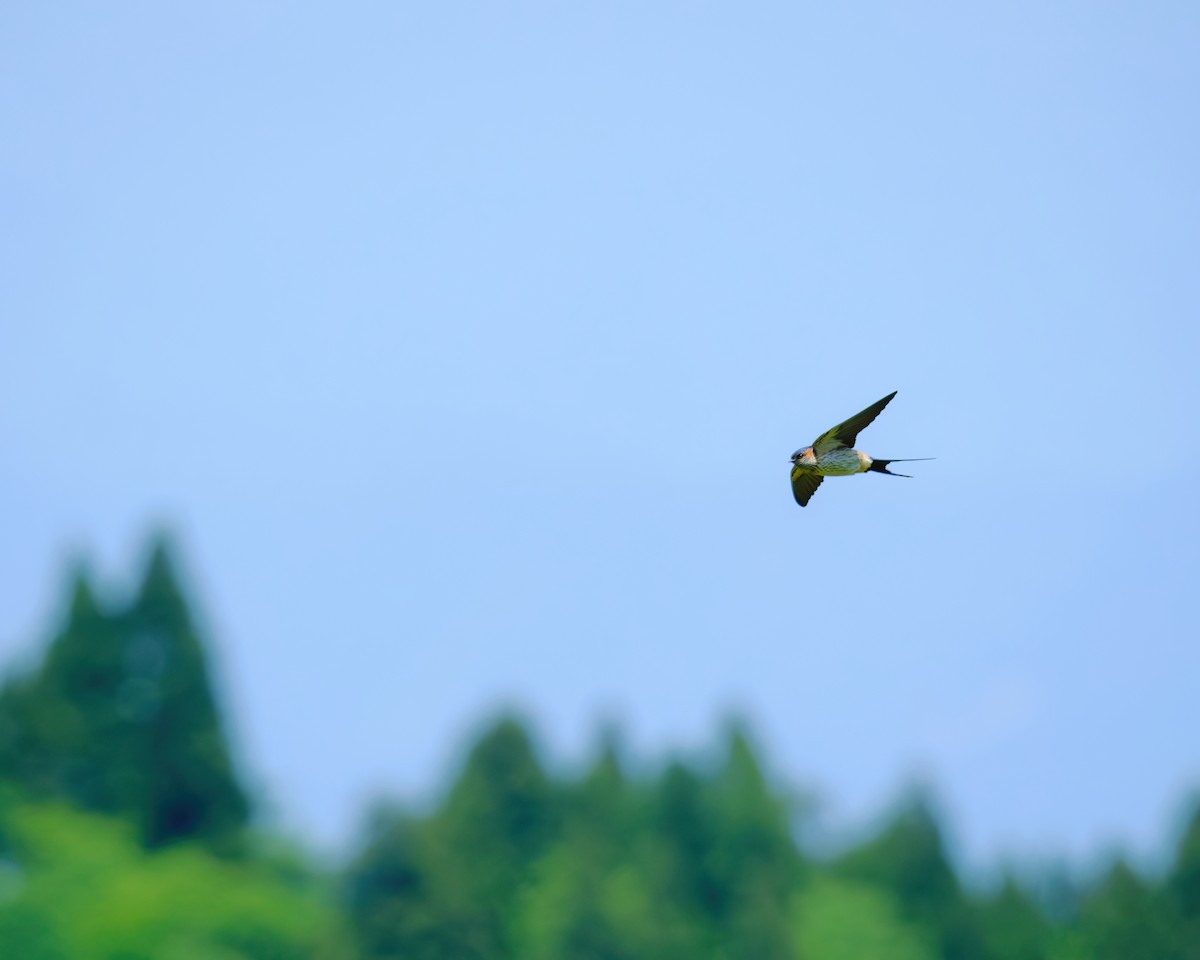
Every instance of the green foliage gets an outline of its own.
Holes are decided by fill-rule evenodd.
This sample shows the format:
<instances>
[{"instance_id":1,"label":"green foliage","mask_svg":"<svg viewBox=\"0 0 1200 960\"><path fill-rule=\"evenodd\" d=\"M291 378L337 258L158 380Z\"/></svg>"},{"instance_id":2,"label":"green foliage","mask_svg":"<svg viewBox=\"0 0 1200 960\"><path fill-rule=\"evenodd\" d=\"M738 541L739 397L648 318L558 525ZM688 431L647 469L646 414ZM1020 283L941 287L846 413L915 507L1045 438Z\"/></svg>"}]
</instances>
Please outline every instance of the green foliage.
<instances>
[{"instance_id":1,"label":"green foliage","mask_svg":"<svg viewBox=\"0 0 1200 960\"><path fill-rule=\"evenodd\" d=\"M803 960L933 960L937 955L916 926L902 919L895 899L884 890L867 884L823 876L811 884L797 900L794 918L796 945Z\"/></svg>"},{"instance_id":2,"label":"green foliage","mask_svg":"<svg viewBox=\"0 0 1200 960\"><path fill-rule=\"evenodd\" d=\"M228 853L235 849L249 812L247 797L235 777L209 676L206 658L172 565L166 544L160 540L154 547L140 591L122 619L127 671L118 694L118 707L141 734L134 749L152 775L147 778L137 804L142 841L153 848L180 839L201 838L214 848Z\"/></svg>"},{"instance_id":3,"label":"green foliage","mask_svg":"<svg viewBox=\"0 0 1200 960\"><path fill-rule=\"evenodd\" d=\"M726 907L718 937L728 957L752 956L765 960L791 956L789 910L795 889L803 873L803 864L794 839L792 813L785 801L769 787L746 731L738 725L729 731L726 757L711 786L708 815L717 826L710 866Z\"/></svg>"},{"instance_id":4,"label":"green foliage","mask_svg":"<svg viewBox=\"0 0 1200 960\"><path fill-rule=\"evenodd\" d=\"M845 855L836 865L838 874L893 891L904 919L914 923L934 940L940 957L944 960L967 960L988 955L978 928L978 918L964 894L946 853L939 826L930 801L924 794L917 793L908 800L878 836Z\"/></svg>"},{"instance_id":5,"label":"green foliage","mask_svg":"<svg viewBox=\"0 0 1200 960\"><path fill-rule=\"evenodd\" d=\"M1102 882L1084 890L1080 909L1054 917L1013 877L990 895L972 894L960 881L948 856L932 803L923 795L912 796L876 834L826 864L804 859L795 841L789 807L767 781L744 731L731 730L724 757L714 768L675 761L649 776L630 778L611 742L578 780L548 780L526 734L509 718L482 736L442 806L421 818L393 808L376 815L372 829L347 873L348 911L362 957L434 960L464 957L534 960L658 960L760 958L786 960L1099 960L1108 957L1193 960L1175 903L1188 902L1198 827L1194 822L1184 837L1169 880L1170 896L1120 863Z\"/></svg>"},{"instance_id":6,"label":"green foliage","mask_svg":"<svg viewBox=\"0 0 1200 960\"><path fill-rule=\"evenodd\" d=\"M54 804L7 804L2 818L11 841L15 881L0 902L0 942L6 946L4 956L69 958L73 960L235 960L288 960L306 958L329 960L345 956L338 948L337 918L314 884L308 890L283 883L261 867L217 859L200 847L183 844L158 852L146 852L137 842L130 824Z\"/></svg>"},{"instance_id":7,"label":"green foliage","mask_svg":"<svg viewBox=\"0 0 1200 960\"><path fill-rule=\"evenodd\" d=\"M371 815L358 850L339 877L320 876L298 852L248 832L249 803L233 769L201 639L164 543L158 542L137 593L124 607L101 603L83 571L75 573L64 623L39 666L0 687L0 958L29 960L782 960L1200 960L1200 805L1195 809L1164 876L1144 878L1121 860L1093 883L1081 885L1064 872L1042 874L1037 899L1012 877L990 895L976 894L959 880L930 798L912 795L877 832L829 861L807 858L796 841L795 807L767 777L747 731L734 724L710 763L675 761L631 775L614 736L607 737L591 766L575 778L554 777L542 763L529 729L515 717L501 717L476 739L440 803L423 813L382 804Z\"/></svg>"},{"instance_id":8,"label":"green foliage","mask_svg":"<svg viewBox=\"0 0 1200 960\"><path fill-rule=\"evenodd\" d=\"M453 955L455 936L449 904L442 902L431 873L435 859L429 851L419 823L400 811L381 807L372 816L363 848L350 867L346 887L346 905L361 953L365 957L390 958L412 957L416 960Z\"/></svg>"},{"instance_id":9,"label":"green foliage","mask_svg":"<svg viewBox=\"0 0 1200 960\"><path fill-rule=\"evenodd\" d=\"M119 620L101 609L85 572L81 568L74 573L65 626L50 646L41 669L32 676L11 678L0 692L0 762L10 778L38 795L66 797L87 808L108 812L131 812L129 780L143 777L140 764L118 761L128 742L128 725L119 714L118 699L124 676L123 649Z\"/></svg>"},{"instance_id":10,"label":"green foliage","mask_svg":"<svg viewBox=\"0 0 1200 960\"><path fill-rule=\"evenodd\" d=\"M577 957L581 960L614 960L650 956L661 934L646 878L631 865L630 853L641 845L639 807L644 797L624 775L615 742L609 741L589 771L577 782L565 785L559 794L562 803L561 830L555 841L533 867L528 884L524 887L515 911L514 941L520 945L522 956L532 958Z\"/></svg>"},{"instance_id":11,"label":"green foliage","mask_svg":"<svg viewBox=\"0 0 1200 960\"><path fill-rule=\"evenodd\" d=\"M1186 960L1200 960L1200 801L1193 801L1193 810L1179 843L1175 857L1166 880L1165 894L1178 922L1181 943L1185 945L1183 956Z\"/></svg>"},{"instance_id":12,"label":"green foliage","mask_svg":"<svg viewBox=\"0 0 1200 960\"><path fill-rule=\"evenodd\" d=\"M521 890L532 881L534 867L555 832L560 804L557 791L540 766L526 729L513 718L503 718L477 741L439 810L421 822L389 809L376 812L368 842L352 867L347 900L362 949L374 957L464 957L497 958L512 955L514 917Z\"/></svg>"},{"instance_id":13,"label":"green foliage","mask_svg":"<svg viewBox=\"0 0 1200 960\"><path fill-rule=\"evenodd\" d=\"M621 960L660 955L678 935L679 921L663 923L663 914L643 873L631 867L602 861L591 862L566 843L551 850L537 866L529 884L524 889L516 912L515 941L522 948L519 955L534 960L573 957L583 960Z\"/></svg>"},{"instance_id":14,"label":"green foliage","mask_svg":"<svg viewBox=\"0 0 1200 960\"><path fill-rule=\"evenodd\" d=\"M527 730L515 719L507 716L486 732L470 752L462 770L432 824L432 840L442 851L444 862L457 873L453 881L460 891L476 902L487 905L497 918L510 912L515 892L557 829L555 791L538 760Z\"/></svg>"},{"instance_id":15,"label":"green foliage","mask_svg":"<svg viewBox=\"0 0 1200 960\"><path fill-rule=\"evenodd\" d=\"M980 903L977 908L979 927L988 955L1009 960L1040 960L1046 956L1055 939L1054 927L1045 913L1013 877L1008 877L996 894Z\"/></svg>"},{"instance_id":16,"label":"green foliage","mask_svg":"<svg viewBox=\"0 0 1200 960\"><path fill-rule=\"evenodd\" d=\"M1115 960L1136 957L1140 960L1176 960L1181 957L1177 926L1168 902L1161 892L1148 884L1123 860L1117 860L1098 885L1084 900L1081 906L1077 925L1081 943L1086 947L1086 955L1094 960Z\"/></svg>"},{"instance_id":17,"label":"green foliage","mask_svg":"<svg viewBox=\"0 0 1200 960\"><path fill-rule=\"evenodd\" d=\"M249 811L248 800L234 774L203 651L163 540L154 544L142 584L131 604L112 612L100 604L83 570L75 573L65 625L53 640L39 671L9 681L0 693L0 771L34 796L64 799L85 809L122 816L137 825L138 838L149 848L181 840L199 840L222 854L236 851Z\"/></svg>"}]
</instances>

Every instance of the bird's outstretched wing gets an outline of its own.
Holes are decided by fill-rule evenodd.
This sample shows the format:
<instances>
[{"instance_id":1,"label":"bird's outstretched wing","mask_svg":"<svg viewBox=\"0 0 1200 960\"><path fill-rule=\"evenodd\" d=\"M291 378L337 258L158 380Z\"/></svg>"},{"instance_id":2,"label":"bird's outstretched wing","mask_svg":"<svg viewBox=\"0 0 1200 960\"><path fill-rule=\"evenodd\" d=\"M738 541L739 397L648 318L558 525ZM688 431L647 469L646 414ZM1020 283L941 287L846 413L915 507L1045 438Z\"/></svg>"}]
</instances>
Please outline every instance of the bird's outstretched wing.
<instances>
[{"instance_id":1,"label":"bird's outstretched wing","mask_svg":"<svg viewBox=\"0 0 1200 960\"><path fill-rule=\"evenodd\" d=\"M818 458L832 450L854 447L858 433L869 425L895 396L898 391L892 393L824 433L813 444L814 452Z\"/></svg>"},{"instance_id":2,"label":"bird's outstretched wing","mask_svg":"<svg viewBox=\"0 0 1200 960\"><path fill-rule=\"evenodd\" d=\"M798 504L803 507L807 505L812 496L823 480L823 476L811 474L794 468L791 475L791 479L794 496Z\"/></svg>"}]
</instances>

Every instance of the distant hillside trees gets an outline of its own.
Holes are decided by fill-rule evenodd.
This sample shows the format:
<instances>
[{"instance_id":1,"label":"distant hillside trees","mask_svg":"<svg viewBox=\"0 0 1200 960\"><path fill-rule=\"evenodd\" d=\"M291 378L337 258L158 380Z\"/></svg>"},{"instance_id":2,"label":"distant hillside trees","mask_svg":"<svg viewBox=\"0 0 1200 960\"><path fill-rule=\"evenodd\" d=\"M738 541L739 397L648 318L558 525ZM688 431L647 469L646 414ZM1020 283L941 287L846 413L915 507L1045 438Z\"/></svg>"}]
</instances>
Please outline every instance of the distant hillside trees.
<instances>
[{"instance_id":1,"label":"distant hillside trees","mask_svg":"<svg viewBox=\"0 0 1200 960\"><path fill-rule=\"evenodd\" d=\"M72 573L61 623L40 661L0 684L0 958L26 960L755 960L1200 960L1200 804L1195 804L1160 872L1139 871L1119 857L1091 877L1031 870L1011 872L988 889L965 881L948 847L936 805L927 793L911 793L877 828L837 853L818 857L798 840L801 801L770 778L746 728L729 724L716 748L697 759L670 757L657 764L632 763L610 731L589 763L569 774L546 766L531 727L514 715L497 717L475 738L445 792L423 807L379 803L343 866L318 869L290 844L250 824L250 800L235 771L204 644L169 545L161 537L152 544L138 588L115 601L98 594L85 570Z\"/></svg>"},{"instance_id":2,"label":"distant hillside trees","mask_svg":"<svg viewBox=\"0 0 1200 960\"><path fill-rule=\"evenodd\" d=\"M152 544L141 585L126 603L107 604L100 599L82 567L74 571L65 620L37 670L9 679L0 690L0 775L35 797L60 799L84 809L119 816L135 824L142 845L152 849L181 840L195 840L222 854L235 853L250 812L248 797L236 776L210 678L206 655L175 571L168 543L160 537Z\"/></svg>"}]
</instances>

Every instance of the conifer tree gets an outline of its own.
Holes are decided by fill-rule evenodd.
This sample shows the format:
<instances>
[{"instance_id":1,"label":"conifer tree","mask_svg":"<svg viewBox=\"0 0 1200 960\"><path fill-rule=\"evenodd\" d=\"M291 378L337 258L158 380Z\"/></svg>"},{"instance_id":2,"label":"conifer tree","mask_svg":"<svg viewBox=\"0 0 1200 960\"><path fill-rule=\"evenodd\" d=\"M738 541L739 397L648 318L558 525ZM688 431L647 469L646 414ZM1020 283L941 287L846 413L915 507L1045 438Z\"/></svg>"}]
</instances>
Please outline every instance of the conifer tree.
<instances>
[{"instance_id":1,"label":"conifer tree","mask_svg":"<svg viewBox=\"0 0 1200 960\"><path fill-rule=\"evenodd\" d=\"M426 846L422 822L391 806L380 806L372 813L362 848L348 869L346 879L346 905L362 957L383 959L422 958L428 960L452 954L452 950L441 948L451 932L445 929L443 908L432 885L431 863Z\"/></svg>"},{"instance_id":2,"label":"conifer tree","mask_svg":"<svg viewBox=\"0 0 1200 960\"><path fill-rule=\"evenodd\" d=\"M1093 960L1178 960L1182 955L1178 948L1176 925L1164 898L1123 860L1118 858L1096 888L1085 897L1081 905L1077 924L1087 948L1087 956Z\"/></svg>"},{"instance_id":3,"label":"conifer tree","mask_svg":"<svg viewBox=\"0 0 1200 960\"><path fill-rule=\"evenodd\" d=\"M792 832L791 814L784 800L770 789L744 726L734 724L728 731L727 755L711 786L710 815L717 829L711 859L715 880L725 891L726 911L722 934L726 953L731 956L752 956L765 960L790 957L791 932L787 912L801 873L801 861Z\"/></svg>"},{"instance_id":4,"label":"conifer tree","mask_svg":"<svg viewBox=\"0 0 1200 960\"><path fill-rule=\"evenodd\" d=\"M214 695L204 651L174 570L166 540L154 542L146 572L135 600L121 619L126 645L125 675L120 693L119 709L140 731L136 750L148 774L138 804L142 841L151 848L182 839L202 839L219 852L233 852L250 811L247 798L236 777Z\"/></svg>"},{"instance_id":5,"label":"conifer tree","mask_svg":"<svg viewBox=\"0 0 1200 960\"><path fill-rule=\"evenodd\" d=\"M606 730L598 757L580 779L567 785L562 792L561 827L556 841L534 866L532 880L519 898L517 955L528 960L555 960L564 956L582 960L638 960L652 955L657 932L654 928L652 898L639 857L645 837L636 802L637 788L628 781L620 760L615 731Z\"/></svg>"},{"instance_id":6,"label":"conifer tree","mask_svg":"<svg viewBox=\"0 0 1200 960\"><path fill-rule=\"evenodd\" d=\"M878 836L847 854L836 865L839 872L851 878L879 885L894 895L905 919L914 922L936 938L938 952L943 960L975 960L989 956L973 916L945 850L945 845L929 798L919 790L908 798L892 821Z\"/></svg>"},{"instance_id":7,"label":"conifer tree","mask_svg":"<svg viewBox=\"0 0 1200 960\"><path fill-rule=\"evenodd\" d=\"M663 896L686 911L702 916L723 916L727 908L729 891L714 870L713 855L716 842L716 828L706 808L705 784L697 772L680 762L673 762L668 765L659 782L652 811L651 827L658 842L657 875Z\"/></svg>"},{"instance_id":8,"label":"conifer tree","mask_svg":"<svg viewBox=\"0 0 1200 960\"><path fill-rule=\"evenodd\" d=\"M125 733L116 705L123 678L123 640L119 620L100 606L86 571L81 564L72 572L65 623L53 640L38 671L9 679L0 698L0 770L35 796L63 798L88 809L127 815L133 812L125 782L131 765L120 763Z\"/></svg>"},{"instance_id":9,"label":"conifer tree","mask_svg":"<svg viewBox=\"0 0 1200 960\"><path fill-rule=\"evenodd\" d=\"M556 836L560 798L542 768L525 727L513 717L503 717L481 736L469 753L461 771L435 815L416 825L394 818L360 856L360 867L350 882L365 913L383 884L401 884L405 889L406 912L375 913L376 928L369 936L388 945L382 956L497 960L514 955L514 919L520 891L529 883L534 866Z\"/></svg>"},{"instance_id":10,"label":"conifer tree","mask_svg":"<svg viewBox=\"0 0 1200 960\"><path fill-rule=\"evenodd\" d=\"M484 898L497 903L505 901L552 838L557 824L554 788L543 770L526 727L514 717L503 717L476 742L447 798L439 824L445 838L472 861Z\"/></svg>"},{"instance_id":11,"label":"conifer tree","mask_svg":"<svg viewBox=\"0 0 1200 960\"><path fill-rule=\"evenodd\" d=\"M1169 901L1180 928L1183 942L1187 945L1183 955L1188 960L1200 960L1200 801L1194 801L1194 809L1182 835L1166 883L1166 890Z\"/></svg>"},{"instance_id":12,"label":"conifer tree","mask_svg":"<svg viewBox=\"0 0 1200 960\"><path fill-rule=\"evenodd\" d=\"M991 955L1004 960L1040 960L1047 955L1049 945L1053 939L1054 930L1050 920L1029 894L1012 876L1007 876L998 892L978 905L977 910L982 935Z\"/></svg>"},{"instance_id":13,"label":"conifer tree","mask_svg":"<svg viewBox=\"0 0 1200 960\"><path fill-rule=\"evenodd\" d=\"M441 809L435 825L441 840L461 856L483 901L503 904L554 835L557 826L555 789L543 770L526 727L514 717L505 716L483 735L471 750Z\"/></svg>"},{"instance_id":14,"label":"conifer tree","mask_svg":"<svg viewBox=\"0 0 1200 960\"><path fill-rule=\"evenodd\" d=\"M145 847L156 847L178 840L198 840L219 852L234 852L249 812L248 800L234 773L208 672L205 654L171 562L165 539L154 541L144 579L132 604L115 612L99 601L84 570L74 572L66 620L36 671L9 680L0 694L0 772L34 796L63 799L82 808L121 816L133 822Z\"/></svg>"}]
</instances>

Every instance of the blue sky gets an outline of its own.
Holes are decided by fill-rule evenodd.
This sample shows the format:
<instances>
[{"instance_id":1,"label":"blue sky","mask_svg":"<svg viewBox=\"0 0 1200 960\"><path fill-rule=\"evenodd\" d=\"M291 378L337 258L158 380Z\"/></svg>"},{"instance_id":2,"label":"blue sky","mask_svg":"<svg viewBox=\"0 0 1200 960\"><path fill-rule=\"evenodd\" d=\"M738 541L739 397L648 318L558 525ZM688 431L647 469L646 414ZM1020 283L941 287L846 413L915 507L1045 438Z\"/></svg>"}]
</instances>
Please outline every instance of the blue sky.
<instances>
[{"instance_id":1,"label":"blue sky","mask_svg":"<svg viewBox=\"0 0 1200 960\"><path fill-rule=\"evenodd\" d=\"M147 529L163 521L178 531L246 760L278 819L329 845L347 838L378 791L423 798L442 783L465 735L501 703L521 706L560 762L584 757L600 720L615 717L639 756L703 747L730 712L748 716L780 778L818 790L831 826L866 823L913 777L933 781L968 858L1158 848L1200 774L1194 719L1200 680L1195 618L1200 447L1193 407L1200 309L1200 10L1192 4L988 4L116 4L85 8L9 3L0 15L0 470L7 507L0 545L0 654L6 662L42 642L61 595L65 559L83 550L111 585L130 582ZM874 476L827 481L806 511L791 501L786 457L828 427L895 389L899 395L859 442L876 457L937 456L906 481Z\"/></svg>"}]
</instances>

